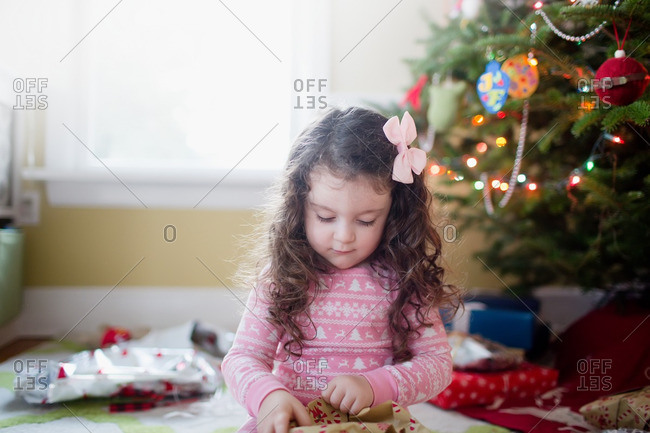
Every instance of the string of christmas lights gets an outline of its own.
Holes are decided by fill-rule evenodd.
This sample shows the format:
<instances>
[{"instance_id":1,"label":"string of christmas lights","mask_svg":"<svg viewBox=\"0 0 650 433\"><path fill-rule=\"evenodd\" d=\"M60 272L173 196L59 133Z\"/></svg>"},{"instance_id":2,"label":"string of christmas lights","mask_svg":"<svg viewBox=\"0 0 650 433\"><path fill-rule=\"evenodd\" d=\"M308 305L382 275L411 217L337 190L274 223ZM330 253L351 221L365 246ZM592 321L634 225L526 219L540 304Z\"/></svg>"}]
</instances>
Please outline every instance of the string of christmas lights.
<instances>
[{"instance_id":1,"label":"string of christmas lights","mask_svg":"<svg viewBox=\"0 0 650 433\"><path fill-rule=\"evenodd\" d=\"M531 192L536 191L540 188L537 182L530 179L523 173L518 173L514 178L515 182L506 182L502 179L506 176L499 178L495 177L491 179L487 172L481 172L473 183L474 189L483 192L485 208L488 215L494 215L494 207L492 197L492 190L498 190L510 195L514 193L515 188L523 188ZM619 136L603 131L595 142L589 155L582 165L570 171L569 175L560 181L544 183L544 187L561 189L575 187L580 183L585 172L591 172L595 167L596 161L601 158L605 150L605 142L608 141L614 144L624 144L624 140ZM451 180L460 181L465 180L465 175L459 172L465 166L470 169L477 167L479 162L477 157L469 155L455 158L443 157L440 163L434 162L428 167L428 173L433 176L446 174ZM487 143L479 142L476 147L479 153L485 153L488 149ZM497 140L506 139L500 136Z\"/></svg>"},{"instance_id":2,"label":"string of christmas lights","mask_svg":"<svg viewBox=\"0 0 650 433\"><path fill-rule=\"evenodd\" d=\"M615 144L624 144L624 140L619 136L613 135L603 131L595 143L590 154L585 163L571 171L570 177L561 184L571 187L578 185L581 181L585 171L589 172L593 170L595 166L595 160L600 159L604 151L604 144L605 140L609 141Z\"/></svg>"}]
</instances>

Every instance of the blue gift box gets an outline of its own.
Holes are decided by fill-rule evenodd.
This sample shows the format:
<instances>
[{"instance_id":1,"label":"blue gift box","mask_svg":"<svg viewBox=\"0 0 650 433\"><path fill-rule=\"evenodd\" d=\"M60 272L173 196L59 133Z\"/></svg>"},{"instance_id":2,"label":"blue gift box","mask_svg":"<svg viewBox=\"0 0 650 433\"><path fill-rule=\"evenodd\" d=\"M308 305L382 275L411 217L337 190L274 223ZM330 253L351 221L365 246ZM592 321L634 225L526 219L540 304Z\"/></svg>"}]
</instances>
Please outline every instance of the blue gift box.
<instances>
[{"instance_id":1,"label":"blue gift box","mask_svg":"<svg viewBox=\"0 0 650 433\"><path fill-rule=\"evenodd\" d=\"M451 310L441 310L442 317L447 331L455 330L475 334L510 347L524 349L532 359L544 352L548 344L548 328L538 319L539 301L531 297L508 297L500 295L485 294L469 296L463 300L465 308L458 311L456 317Z\"/></svg>"},{"instance_id":2,"label":"blue gift box","mask_svg":"<svg viewBox=\"0 0 650 433\"><path fill-rule=\"evenodd\" d=\"M469 333L479 335L490 340L495 341L509 347L520 348L527 350L531 349L533 345L535 318L531 312L527 311L518 311L488 308L484 310L474 310L470 312L469 323Z\"/></svg>"}]
</instances>

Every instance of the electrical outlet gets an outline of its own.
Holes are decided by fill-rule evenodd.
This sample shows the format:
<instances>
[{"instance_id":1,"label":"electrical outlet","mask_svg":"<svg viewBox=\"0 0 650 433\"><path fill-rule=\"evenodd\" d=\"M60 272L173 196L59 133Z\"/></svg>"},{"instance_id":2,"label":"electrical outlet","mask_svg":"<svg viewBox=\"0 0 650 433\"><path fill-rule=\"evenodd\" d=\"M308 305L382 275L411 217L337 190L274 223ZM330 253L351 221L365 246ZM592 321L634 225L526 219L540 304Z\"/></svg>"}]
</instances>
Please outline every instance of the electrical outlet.
<instances>
[{"instance_id":1,"label":"electrical outlet","mask_svg":"<svg viewBox=\"0 0 650 433\"><path fill-rule=\"evenodd\" d=\"M36 190L28 190L26 191L22 191L19 199L17 213L17 224L20 226L31 226L38 225L40 221L40 192Z\"/></svg>"}]
</instances>

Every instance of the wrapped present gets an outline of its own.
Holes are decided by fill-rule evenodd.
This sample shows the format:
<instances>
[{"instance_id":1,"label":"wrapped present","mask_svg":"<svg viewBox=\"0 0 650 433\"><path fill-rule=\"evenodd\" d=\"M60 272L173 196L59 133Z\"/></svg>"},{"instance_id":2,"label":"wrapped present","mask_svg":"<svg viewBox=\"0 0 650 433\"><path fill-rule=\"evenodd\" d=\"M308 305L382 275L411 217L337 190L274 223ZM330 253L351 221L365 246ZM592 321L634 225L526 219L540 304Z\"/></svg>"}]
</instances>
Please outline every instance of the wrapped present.
<instances>
[{"instance_id":1,"label":"wrapped present","mask_svg":"<svg viewBox=\"0 0 650 433\"><path fill-rule=\"evenodd\" d=\"M407 409L391 401L380 404L372 408L363 409L358 415L350 415L341 412L319 398L311 402L306 406L314 424L310 426L291 427L290 433L390 433L431 433L428 429L415 420Z\"/></svg>"},{"instance_id":2,"label":"wrapped present","mask_svg":"<svg viewBox=\"0 0 650 433\"><path fill-rule=\"evenodd\" d=\"M587 404L580 408L580 412L590 424L601 429L610 428L630 428L647 430L650 426L650 385L640 390L626 393L607 396Z\"/></svg>"},{"instance_id":3,"label":"wrapped present","mask_svg":"<svg viewBox=\"0 0 650 433\"><path fill-rule=\"evenodd\" d=\"M534 396L546 392L556 386L559 372L554 369L538 366L528 363L522 363L518 369L500 372L466 372L456 371L452 372L452 380L450 385L430 402L444 409L450 409L463 406L480 405L489 405L500 402Z\"/></svg>"},{"instance_id":4,"label":"wrapped present","mask_svg":"<svg viewBox=\"0 0 650 433\"><path fill-rule=\"evenodd\" d=\"M533 314L527 311L515 311L492 309L476 310L472 311L469 321L469 332L479 334L485 338L495 341L509 347L514 347L527 350L532 348L534 330L535 318Z\"/></svg>"},{"instance_id":5,"label":"wrapped present","mask_svg":"<svg viewBox=\"0 0 650 433\"><path fill-rule=\"evenodd\" d=\"M527 351L532 349L535 344L535 337L537 324L534 311L538 308L534 301L527 299L511 300L503 297L487 296L474 296L465 302L463 312L455 315L448 310L444 312L448 322L446 326L448 331L458 331L480 336L511 348L518 348ZM453 315L453 321L449 316Z\"/></svg>"}]
</instances>

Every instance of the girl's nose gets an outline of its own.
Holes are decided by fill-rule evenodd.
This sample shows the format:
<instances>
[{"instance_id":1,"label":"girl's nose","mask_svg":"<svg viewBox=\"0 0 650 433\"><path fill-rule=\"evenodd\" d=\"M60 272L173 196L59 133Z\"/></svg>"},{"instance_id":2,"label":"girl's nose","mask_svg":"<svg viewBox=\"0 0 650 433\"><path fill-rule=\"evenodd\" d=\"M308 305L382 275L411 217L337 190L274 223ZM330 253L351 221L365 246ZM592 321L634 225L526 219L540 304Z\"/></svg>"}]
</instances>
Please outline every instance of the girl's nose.
<instances>
[{"instance_id":1,"label":"girl's nose","mask_svg":"<svg viewBox=\"0 0 650 433\"><path fill-rule=\"evenodd\" d=\"M340 222L337 226L334 234L334 238L337 242L346 243L352 243L355 239L355 235L354 230L352 225L345 222Z\"/></svg>"}]
</instances>

